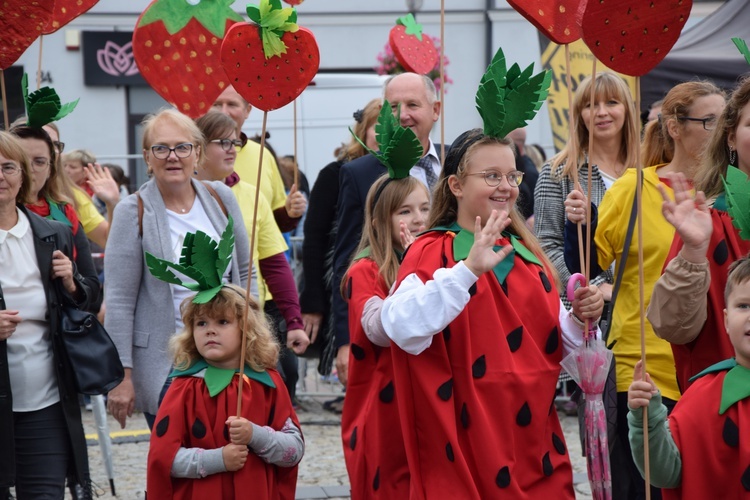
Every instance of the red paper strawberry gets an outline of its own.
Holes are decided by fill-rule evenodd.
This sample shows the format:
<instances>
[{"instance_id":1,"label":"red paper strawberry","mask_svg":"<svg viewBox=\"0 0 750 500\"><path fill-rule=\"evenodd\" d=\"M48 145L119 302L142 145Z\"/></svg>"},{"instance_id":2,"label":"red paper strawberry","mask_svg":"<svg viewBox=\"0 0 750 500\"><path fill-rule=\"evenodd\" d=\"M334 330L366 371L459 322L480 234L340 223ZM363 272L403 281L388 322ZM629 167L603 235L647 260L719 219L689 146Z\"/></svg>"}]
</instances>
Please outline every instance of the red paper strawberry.
<instances>
[{"instance_id":1,"label":"red paper strawberry","mask_svg":"<svg viewBox=\"0 0 750 500\"><path fill-rule=\"evenodd\" d=\"M45 25L52 15L53 5L52 1L6 0L1 0L0 5L0 69L6 69L13 65L29 46L40 36Z\"/></svg>"},{"instance_id":2,"label":"red paper strawberry","mask_svg":"<svg viewBox=\"0 0 750 500\"><path fill-rule=\"evenodd\" d=\"M228 84L228 80L220 64L219 51L227 29L243 19L229 7L234 0L154 0L139 18L133 37L133 51L136 62L142 75L155 91L179 110L189 116L195 118L205 114L216 99Z\"/></svg>"},{"instance_id":3,"label":"red paper strawberry","mask_svg":"<svg viewBox=\"0 0 750 500\"><path fill-rule=\"evenodd\" d=\"M581 38L581 20L587 0L508 0L509 4L548 38L555 43L562 45L571 43Z\"/></svg>"},{"instance_id":4,"label":"red paper strawberry","mask_svg":"<svg viewBox=\"0 0 750 500\"><path fill-rule=\"evenodd\" d=\"M300 5L305 0L284 0L285 2L286 3L293 6Z\"/></svg>"},{"instance_id":5,"label":"red paper strawberry","mask_svg":"<svg viewBox=\"0 0 750 500\"><path fill-rule=\"evenodd\" d=\"M47 35L53 33L61 28L77 17L91 9L100 0L54 0L54 10L51 18L44 27L43 34Z\"/></svg>"},{"instance_id":6,"label":"red paper strawberry","mask_svg":"<svg viewBox=\"0 0 750 500\"><path fill-rule=\"evenodd\" d=\"M389 43L399 63L409 71L420 74L427 74L434 68L438 61L439 55L431 39L423 35L422 25L417 23L412 14L398 18L397 25L390 30L389 37Z\"/></svg>"},{"instance_id":7,"label":"red paper strawberry","mask_svg":"<svg viewBox=\"0 0 750 500\"><path fill-rule=\"evenodd\" d=\"M582 19L582 29L584 41L594 55L608 67L621 73L633 76L642 76L655 67L668 53L677 40L689 16L693 0L589 0Z\"/></svg>"},{"instance_id":8,"label":"red paper strawberry","mask_svg":"<svg viewBox=\"0 0 750 500\"><path fill-rule=\"evenodd\" d=\"M280 0L261 0L260 6L248 5L247 14L254 23L237 23L228 32L221 47L221 60L229 79L236 91L255 107L265 111L278 109L295 100L304 90L318 71L320 59L318 47L313 35L309 30L296 26L296 12L292 7L282 8Z\"/></svg>"}]
</instances>

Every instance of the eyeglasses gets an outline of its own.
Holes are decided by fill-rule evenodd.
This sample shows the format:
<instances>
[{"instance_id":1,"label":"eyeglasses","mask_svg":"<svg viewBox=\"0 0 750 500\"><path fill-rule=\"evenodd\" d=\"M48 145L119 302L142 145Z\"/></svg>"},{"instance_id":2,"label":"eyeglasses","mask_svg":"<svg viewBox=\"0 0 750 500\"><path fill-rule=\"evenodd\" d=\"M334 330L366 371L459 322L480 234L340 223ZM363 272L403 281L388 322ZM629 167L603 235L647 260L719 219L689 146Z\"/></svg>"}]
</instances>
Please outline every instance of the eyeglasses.
<instances>
[{"instance_id":1,"label":"eyeglasses","mask_svg":"<svg viewBox=\"0 0 750 500\"><path fill-rule=\"evenodd\" d=\"M32 159L31 164L33 170L38 171L42 171L50 166L50 160L42 157L37 157Z\"/></svg>"},{"instance_id":2,"label":"eyeglasses","mask_svg":"<svg viewBox=\"0 0 750 500\"><path fill-rule=\"evenodd\" d=\"M226 152L230 152L233 147L242 147L242 141L239 139L216 139L208 142L211 143L219 143L222 149Z\"/></svg>"},{"instance_id":3,"label":"eyeglasses","mask_svg":"<svg viewBox=\"0 0 750 500\"><path fill-rule=\"evenodd\" d=\"M58 154L63 152L65 145L65 143L64 142L56 141L52 141L53 145L55 148Z\"/></svg>"},{"instance_id":4,"label":"eyeglasses","mask_svg":"<svg viewBox=\"0 0 750 500\"><path fill-rule=\"evenodd\" d=\"M173 151L178 158L184 158L189 157L193 149L193 144L189 143L183 143L171 148L165 145L155 145L151 147L152 154L158 159L167 159Z\"/></svg>"},{"instance_id":5,"label":"eyeglasses","mask_svg":"<svg viewBox=\"0 0 750 500\"><path fill-rule=\"evenodd\" d=\"M697 118L684 116L676 118L679 120L686 121L701 122L705 131L710 131L714 130L716 123L717 117L713 116L705 118Z\"/></svg>"},{"instance_id":6,"label":"eyeglasses","mask_svg":"<svg viewBox=\"0 0 750 500\"><path fill-rule=\"evenodd\" d=\"M517 171L513 171L506 174L503 174L496 171L483 171L478 173L464 174L468 176L482 176L488 186L495 187L499 185L504 177L505 178L512 187L518 187L521 183L525 172Z\"/></svg>"},{"instance_id":7,"label":"eyeglasses","mask_svg":"<svg viewBox=\"0 0 750 500\"><path fill-rule=\"evenodd\" d=\"M17 165L13 163L5 163L0 166L0 169L5 177L13 177L21 172L21 168Z\"/></svg>"}]
</instances>

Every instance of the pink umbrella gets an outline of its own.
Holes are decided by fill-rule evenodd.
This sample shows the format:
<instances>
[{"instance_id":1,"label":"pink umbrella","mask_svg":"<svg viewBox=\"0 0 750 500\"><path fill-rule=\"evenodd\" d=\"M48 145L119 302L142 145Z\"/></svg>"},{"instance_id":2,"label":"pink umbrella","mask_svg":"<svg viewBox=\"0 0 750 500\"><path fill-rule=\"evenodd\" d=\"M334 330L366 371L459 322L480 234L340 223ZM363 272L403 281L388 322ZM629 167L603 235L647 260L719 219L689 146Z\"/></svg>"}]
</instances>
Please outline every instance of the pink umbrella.
<instances>
[{"instance_id":1,"label":"pink umbrella","mask_svg":"<svg viewBox=\"0 0 750 500\"><path fill-rule=\"evenodd\" d=\"M590 325L589 331L584 333L584 343L578 347L561 361L562 367L578 384L583 392L585 401L585 443L588 475L593 498L597 500L611 500L611 478L607 431L607 420L602 397L612 358L612 353L600 339L596 339L596 325ZM572 301L576 283L585 285L585 278L580 274L574 274L569 280L567 288L568 299Z\"/></svg>"}]
</instances>

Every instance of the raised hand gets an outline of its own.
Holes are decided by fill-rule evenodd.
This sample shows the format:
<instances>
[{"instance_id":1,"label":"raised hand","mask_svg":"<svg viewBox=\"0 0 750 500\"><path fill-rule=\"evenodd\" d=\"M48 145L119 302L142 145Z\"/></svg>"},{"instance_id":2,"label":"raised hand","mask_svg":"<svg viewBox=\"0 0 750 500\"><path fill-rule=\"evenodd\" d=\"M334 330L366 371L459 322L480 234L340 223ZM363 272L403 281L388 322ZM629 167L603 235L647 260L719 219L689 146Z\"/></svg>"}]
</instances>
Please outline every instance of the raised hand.
<instances>
[{"instance_id":1,"label":"raised hand","mask_svg":"<svg viewBox=\"0 0 750 500\"><path fill-rule=\"evenodd\" d=\"M628 393L628 406L632 409L647 407L652 397L657 392L657 388L651 379L648 373L645 374L645 379L642 379L643 372L642 361L639 360L636 364L634 370L634 379L629 388Z\"/></svg>"},{"instance_id":2,"label":"raised hand","mask_svg":"<svg viewBox=\"0 0 750 500\"><path fill-rule=\"evenodd\" d=\"M404 251L417 239L408 228L406 222L400 220L399 226L399 230L401 245ZM418 232L423 232L426 228L423 224L418 230Z\"/></svg>"},{"instance_id":3,"label":"raised hand","mask_svg":"<svg viewBox=\"0 0 750 500\"><path fill-rule=\"evenodd\" d=\"M120 194L119 187L116 182L112 177L108 169L102 167L97 162L84 167L87 177L87 183L90 187L96 196L106 204L110 206L116 205L120 199Z\"/></svg>"},{"instance_id":4,"label":"raised hand","mask_svg":"<svg viewBox=\"0 0 750 500\"><path fill-rule=\"evenodd\" d=\"M475 220L474 241L464 265L477 276L481 276L483 273L492 269L504 259L513 250L509 244L497 251L494 250L495 242L501 237L501 233L511 222L506 211L501 211L499 215L496 210L493 210L484 227L481 227L481 219L478 215Z\"/></svg>"},{"instance_id":5,"label":"raised hand","mask_svg":"<svg viewBox=\"0 0 750 500\"><path fill-rule=\"evenodd\" d=\"M684 250L689 254L693 254L701 262L705 260L705 256L713 229L710 212L703 192L692 193L684 174L680 173L668 173L667 175L672 185L674 194L674 201L670 198L665 187L661 184L657 185L663 198L662 211L665 218L675 229L683 241L685 246ZM696 262L693 258L686 257L690 260Z\"/></svg>"}]
</instances>

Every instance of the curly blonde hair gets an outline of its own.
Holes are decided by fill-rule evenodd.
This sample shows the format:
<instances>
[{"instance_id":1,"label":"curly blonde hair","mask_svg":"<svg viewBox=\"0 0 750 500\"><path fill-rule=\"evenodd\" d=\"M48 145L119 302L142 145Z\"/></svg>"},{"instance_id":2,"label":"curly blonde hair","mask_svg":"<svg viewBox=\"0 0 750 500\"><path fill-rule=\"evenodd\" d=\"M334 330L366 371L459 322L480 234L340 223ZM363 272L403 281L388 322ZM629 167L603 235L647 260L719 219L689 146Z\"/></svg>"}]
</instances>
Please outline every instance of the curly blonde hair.
<instances>
[{"instance_id":1,"label":"curly blonde hair","mask_svg":"<svg viewBox=\"0 0 750 500\"><path fill-rule=\"evenodd\" d=\"M246 291L240 287L226 283L212 300L204 304L197 304L192 301L192 296L185 299L180 306L184 328L181 332L170 339L169 345L173 356L175 369L185 370L201 358L195 343L193 325L197 317L222 318L234 318L241 327L245 307ZM279 347L272 334L264 313L260 310L257 302L251 297L249 302L250 306L247 316L245 363L257 372L276 367L279 353Z\"/></svg>"}]
</instances>

